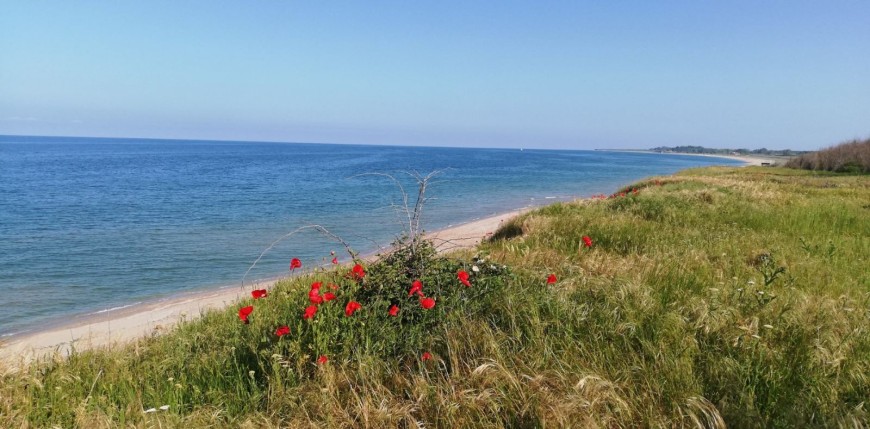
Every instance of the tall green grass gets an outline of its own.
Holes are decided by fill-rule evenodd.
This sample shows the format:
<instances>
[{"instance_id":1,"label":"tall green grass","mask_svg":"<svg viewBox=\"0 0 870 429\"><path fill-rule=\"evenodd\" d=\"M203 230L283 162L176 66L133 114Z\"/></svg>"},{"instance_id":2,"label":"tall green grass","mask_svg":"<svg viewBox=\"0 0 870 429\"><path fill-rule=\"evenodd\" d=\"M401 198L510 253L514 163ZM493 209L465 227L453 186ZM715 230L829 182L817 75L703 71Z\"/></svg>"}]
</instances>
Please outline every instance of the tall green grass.
<instances>
[{"instance_id":1,"label":"tall green grass","mask_svg":"<svg viewBox=\"0 0 870 429\"><path fill-rule=\"evenodd\" d=\"M266 299L256 301L250 325L241 324L233 307L182 325L170 333L106 350L76 352L71 358L37 363L23 371L3 377L0 387L0 427L447 427L867 427L870 392L870 215L870 182L867 178L772 168L706 168L638 183L624 197L551 205L513 221L475 251L440 257L430 251L400 252L368 267L364 283L350 281L343 271L327 271L279 284ZM322 305L314 322L301 319L311 281L340 284L340 299ZM413 279L422 278L426 294L438 298L436 308L426 311L407 292ZM344 303L353 296L364 308L350 318L343 316ZM460 268L471 273L472 288L459 285L455 275ZM292 334L278 340L273 330L286 323ZM399 318L390 317L385 310L395 302L403 308ZM560 279L553 286L545 283L551 272ZM593 238L592 248L583 246L583 235ZM320 354L330 357L326 365L315 363ZM168 411L143 412L167 404ZM421 360L424 351L432 352L433 360Z\"/></svg>"}]
</instances>

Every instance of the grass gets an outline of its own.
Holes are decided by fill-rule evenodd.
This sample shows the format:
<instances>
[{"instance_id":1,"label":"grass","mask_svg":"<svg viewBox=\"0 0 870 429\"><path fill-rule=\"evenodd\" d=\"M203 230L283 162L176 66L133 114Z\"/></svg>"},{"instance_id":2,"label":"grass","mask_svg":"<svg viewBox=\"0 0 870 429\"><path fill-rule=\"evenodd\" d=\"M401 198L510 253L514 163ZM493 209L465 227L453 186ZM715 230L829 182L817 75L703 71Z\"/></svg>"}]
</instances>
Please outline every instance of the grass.
<instances>
[{"instance_id":1,"label":"grass","mask_svg":"<svg viewBox=\"0 0 870 429\"><path fill-rule=\"evenodd\" d=\"M43 361L0 381L0 427L460 427L867 427L870 394L870 218L870 178L790 169L745 167L698 169L634 184L623 197L551 205L516 219L475 251L441 257L427 251L400 253L368 267L364 283L345 278L344 272L327 271L279 284L266 299L255 301L250 325L240 324L235 307L183 324L173 332L107 350L81 351L67 360ZM323 304L313 322L301 319L311 281L341 284L337 301ZM407 291L415 277L423 280L425 293L438 299L435 309L424 311ZM344 316L344 303L353 296L364 308L350 318ZM459 268L471 273L472 288L461 287L455 277ZM272 334L280 323L291 327L291 335L279 339ZM396 302L403 308L398 318L388 316L385 309ZM146 414L142 410L163 405L170 409ZM549 287L544 280L553 272L559 280ZM330 357L326 365L315 363L320 354ZM583 246L582 236L593 238L592 248ZM432 352L433 360L421 360L424 351Z\"/></svg>"}]
</instances>

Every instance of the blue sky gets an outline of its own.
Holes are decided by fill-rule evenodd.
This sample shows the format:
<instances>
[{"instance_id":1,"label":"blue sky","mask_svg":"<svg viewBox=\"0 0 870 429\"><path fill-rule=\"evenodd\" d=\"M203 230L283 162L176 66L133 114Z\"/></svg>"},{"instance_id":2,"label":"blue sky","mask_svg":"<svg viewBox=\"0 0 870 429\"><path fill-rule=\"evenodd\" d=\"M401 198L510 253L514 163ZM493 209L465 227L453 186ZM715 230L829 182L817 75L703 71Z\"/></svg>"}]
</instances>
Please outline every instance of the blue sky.
<instances>
[{"instance_id":1,"label":"blue sky","mask_svg":"<svg viewBox=\"0 0 870 429\"><path fill-rule=\"evenodd\" d=\"M590 148L635 148L692 144L716 147L815 149L849 139L870 136L870 2L729 1L725 2L463 2L119 1L0 1L0 134L99 136L495 147Z\"/></svg>"}]
</instances>

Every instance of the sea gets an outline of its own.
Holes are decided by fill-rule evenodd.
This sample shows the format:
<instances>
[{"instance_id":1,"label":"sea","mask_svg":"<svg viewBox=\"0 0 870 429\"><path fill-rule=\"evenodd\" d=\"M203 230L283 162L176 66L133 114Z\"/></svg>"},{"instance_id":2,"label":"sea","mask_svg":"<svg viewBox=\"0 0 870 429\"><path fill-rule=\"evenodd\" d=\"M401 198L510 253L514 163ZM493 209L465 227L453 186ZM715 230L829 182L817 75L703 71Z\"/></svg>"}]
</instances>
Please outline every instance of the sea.
<instances>
[{"instance_id":1,"label":"sea","mask_svg":"<svg viewBox=\"0 0 870 429\"><path fill-rule=\"evenodd\" d=\"M669 174L686 168L713 165L740 165L738 160L696 156L604 151L471 148L109 138L0 136L0 309L0 337L53 328L78 317L109 312L140 303L213 288L238 287L242 282L286 275L290 258L299 258L307 268L330 263L332 250L345 262L348 258L340 243L310 228L277 243L250 269L260 254L279 238L305 225L321 225L364 255L388 246L407 229L403 194L413 204L417 195L417 177L437 172L427 189L422 224L430 231L517 209L613 192L644 177Z\"/></svg>"}]
</instances>

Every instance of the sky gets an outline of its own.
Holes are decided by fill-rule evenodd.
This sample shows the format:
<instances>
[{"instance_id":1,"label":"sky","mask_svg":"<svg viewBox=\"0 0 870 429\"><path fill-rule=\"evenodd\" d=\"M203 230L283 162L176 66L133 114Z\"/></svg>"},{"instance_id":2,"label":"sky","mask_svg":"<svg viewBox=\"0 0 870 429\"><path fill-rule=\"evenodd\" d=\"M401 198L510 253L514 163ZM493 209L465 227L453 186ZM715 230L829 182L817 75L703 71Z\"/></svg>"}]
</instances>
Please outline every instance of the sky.
<instances>
[{"instance_id":1,"label":"sky","mask_svg":"<svg viewBox=\"0 0 870 429\"><path fill-rule=\"evenodd\" d=\"M589 149L695 145L711 147L813 150L850 139L870 137L870 1L661 1L547 2L407 1L309 2L278 0L242 1L98 1L0 0L0 134L166 138L446 146Z\"/></svg>"}]
</instances>

